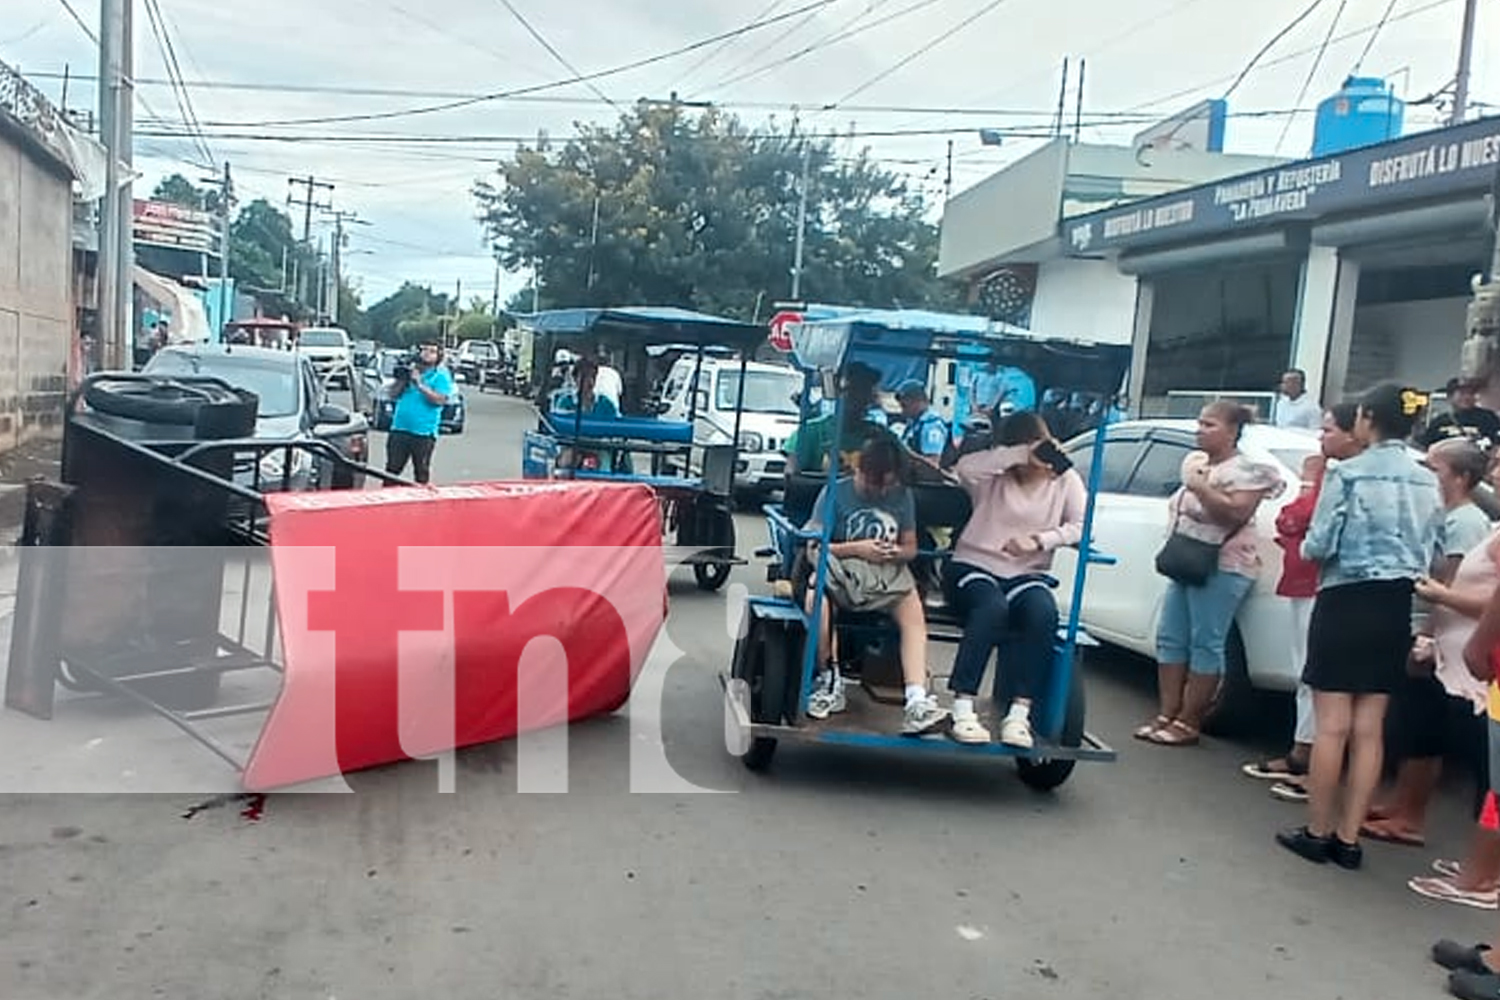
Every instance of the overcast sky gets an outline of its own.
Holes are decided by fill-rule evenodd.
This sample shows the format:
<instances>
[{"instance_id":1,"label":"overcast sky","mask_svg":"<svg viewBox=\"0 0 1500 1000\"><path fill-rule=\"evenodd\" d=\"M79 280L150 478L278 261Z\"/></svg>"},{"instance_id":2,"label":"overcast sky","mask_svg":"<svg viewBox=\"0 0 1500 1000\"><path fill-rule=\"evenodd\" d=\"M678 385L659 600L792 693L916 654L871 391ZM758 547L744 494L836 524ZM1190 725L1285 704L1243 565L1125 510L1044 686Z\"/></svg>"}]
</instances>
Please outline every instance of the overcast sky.
<instances>
[{"instance_id":1,"label":"overcast sky","mask_svg":"<svg viewBox=\"0 0 1500 1000\"><path fill-rule=\"evenodd\" d=\"M1020 138L996 148L979 145L978 128L1046 128L1055 110L1065 56L1076 66L1067 102L1071 128L1079 58L1087 59L1083 106L1086 141L1128 141L1143 125L1120 115L1165 115L1224 92L1259 49L1308 8L1312 0L1138 0L702 0L689 4L644 0L508 1L559 55L550 54L502 0L156 0L214 161L231 160L242 199L261 195L284 205L291 174L334 182L333 203L371 224L353 228L347 265L370 303L409 279L488 296L495 272L475 218L469 186L515 147L506 143L336 143L327 136L534 136L541 128L560 138L579 120L607 121L617 114L605 99L627 104L642 97L717 101L749 122L788 121L795 106L811 128L857 133L848 142L917 177L940 200L949 140L954 142L954 190L970 186L1037 144ZM1445 87L1455 75L1463 0L1323 0L1276 44L1230 96L1227 151L1300 157L1311 147L1311 109L1353 70L1390 78L1410 101ZM92 78L97 72L97 48L59 0L0 0L0 60L19 68L56 101L64 69ZM356 123L270 128L257 122L378 113L577 78L558 58L589 75L808 7L805 13L640 69L549 89L519 99L484 101L441 113ZM145 0L134 0L139 131L180 129L181 113L167 77ZM137 144L138 197L168 173L204 176L203 156L191 142L141 136ZM1500 3L1483 2L1471 86L1473 99L1500 106ZM73 79L66 95L70 108L95 108L93 81ZM68 0L89 30L98 33L99 0ZM1407 131L1433 126L1440 113L1430 106L1408 109ZM213 137L213 132L310 137L325 140L288 142ZM505 275L501 296L525 285L526 275Z\"/></svg>"}]
</instances>

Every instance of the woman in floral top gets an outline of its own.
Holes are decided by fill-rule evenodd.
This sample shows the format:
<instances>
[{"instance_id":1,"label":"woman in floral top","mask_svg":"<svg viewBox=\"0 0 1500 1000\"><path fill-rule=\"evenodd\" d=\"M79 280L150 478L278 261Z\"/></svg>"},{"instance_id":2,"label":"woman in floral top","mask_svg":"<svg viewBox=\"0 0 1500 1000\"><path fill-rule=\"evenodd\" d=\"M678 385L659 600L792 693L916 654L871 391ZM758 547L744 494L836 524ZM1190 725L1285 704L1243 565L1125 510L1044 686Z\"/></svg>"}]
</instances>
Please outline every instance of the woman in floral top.
<instances>
[{"instance_id":1,"label":"woman in floral top","mask_svg":"<svg viewBox=\"0 0 1500 1000\"><path fill-rule=\"evenodd\" d=\"M1135 731L1136 738L1163 745L1176 746L1197 744L1202 717L1217 691L1225 665L1225 645L1236 612L1255 581L1260 565L1254 517L1262 500L1278 498L1287 485L1274 467L1251 460L1238 447L1244 428L1253 419L1249 409L1228 401L1216 401L1203 409L1198 420L1197 450L1186 457L1182 467L1182 485L1170 502L1171 530L1219 548L1217 570L1198 586L1171 580L1165 596L1157 636L1157 658L1159 666L1159 715Z\"/></svg>"}]
</instances>

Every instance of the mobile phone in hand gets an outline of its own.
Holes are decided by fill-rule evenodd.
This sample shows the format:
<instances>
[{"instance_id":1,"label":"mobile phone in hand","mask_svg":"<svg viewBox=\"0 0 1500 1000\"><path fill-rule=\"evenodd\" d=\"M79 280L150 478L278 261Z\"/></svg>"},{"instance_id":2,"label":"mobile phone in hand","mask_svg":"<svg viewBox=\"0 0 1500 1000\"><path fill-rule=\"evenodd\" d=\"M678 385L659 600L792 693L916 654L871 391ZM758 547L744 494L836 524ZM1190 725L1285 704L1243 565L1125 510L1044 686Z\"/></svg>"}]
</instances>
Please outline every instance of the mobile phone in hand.
<instances>
[{"instance_id":1,"label":"mobile phone in hand","mask_svg":"<svg viewBox=\"0 0 1500 1000\"><path fill-rule=\"evenodd\" d=\"M1055 473L1060 475L1073 467L1073 463L1053 441L1045 440L1038 445L1034 451L1035 456L1047 464Z\"/></svg>"}]
</instances>

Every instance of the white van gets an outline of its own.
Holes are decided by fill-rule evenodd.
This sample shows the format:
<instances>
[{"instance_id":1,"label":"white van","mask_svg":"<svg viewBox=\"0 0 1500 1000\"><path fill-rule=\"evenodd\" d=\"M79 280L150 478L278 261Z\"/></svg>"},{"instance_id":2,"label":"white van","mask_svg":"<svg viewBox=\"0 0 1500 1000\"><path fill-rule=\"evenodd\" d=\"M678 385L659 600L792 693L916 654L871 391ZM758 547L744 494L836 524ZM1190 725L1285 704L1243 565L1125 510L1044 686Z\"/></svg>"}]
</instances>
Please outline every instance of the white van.
<instances>
[{"instance_id":1,"label":"white van","mask_svg":"<svg viewBox=\"0 0 1500 1000\"><path fill-rule=\"evenodd\" d=\"M803 376L792 367L752 362L745 365L746 372L735 483L737 494L763 494L783 486L786 463L783 451L786 440L799 425L798 395L803 387ZM688 422L696 391L695 445L729 445L733 441L741 364L736 359L703 357L700 370L696 354L678 359L664 381L661 398L663 420ZM699 381L692 385L695 369L699 370Z\"/></svg>"}]
</instances>

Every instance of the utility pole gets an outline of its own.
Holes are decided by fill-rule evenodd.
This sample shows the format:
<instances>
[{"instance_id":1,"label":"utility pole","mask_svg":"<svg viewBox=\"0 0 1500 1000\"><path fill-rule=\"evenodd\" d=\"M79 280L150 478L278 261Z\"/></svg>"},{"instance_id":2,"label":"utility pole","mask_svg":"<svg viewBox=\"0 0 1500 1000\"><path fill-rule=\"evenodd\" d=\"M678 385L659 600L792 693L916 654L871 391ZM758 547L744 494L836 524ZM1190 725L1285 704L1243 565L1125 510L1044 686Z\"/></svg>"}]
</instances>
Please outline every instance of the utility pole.
<instances>
[{"instance_id":1,"label":"utility pole","mask_svg":"<svg viewBox=\"0 0 1500 1000\"><path fill-rule=\"evenodd\" d=\"M313 209L327 210L332 208L331 203L326 205L318 204L316 190L326 190L331 193L334 189L334 184L318 181L314 176L310 175L305 178L292 178L288 180L288 188L301 187L305 193L302 199L294 198L289 192L287 201L288 207L301 207L304 211L304 226L302 242L307 251L311 253L311 223ZM306 305L302 282L298 281L294 290L298 301Z\"/></svg>"},{"instance_id":2,"label":"utility pole","mask_svg":"<svg viewBox=\"0 0 1500 1000\"><path fill-rule=\"evenodd\" d=\"M596 191L593 202L591 237L589 260L589 267L586 284L586 289L592 289L596 280L596 251L598 239L600 212L600 197Z\"/></svg>"},{"instance_id":3,"label":"utility pole","mask_svg":"<svg viewBox=\"0 0 1500 1000\"><path fill-rule=\"evenodd\" d=\"M499 256L497 254L495 264L494 281L492 297L492 340L496 339L499 332L498 317L500 305L499 295L500 291L501 267Z\"/></svg>"},{"instance_id":4,"label":"utility pole","mask_svg":"<svg viewBox=\"0 0 1500 1000\"><path fill-rule=\"evenodd\" d=\"M103 366L119 371L133 368L132 308L133 304L133 77L132 0L101 0L100 77L99 95L100 135L106 150L106 189L101 207L97 275L98 313Z\"/></svg>"},{"instance_id":5,"label":"utility pole","mask_svg":"<svg viewBox=\"0 0 1500 1000\"><path fill-rule=\"evenodd\" d=\"M335 229L331 248L332 286L329 311L331 321L335 326L338 321L342 287L342 248L346 245L347 237L344 228L346 222L369 226L369 223L359 219L355 212L335 211L329 213L334 220Z\"/></svg>"},{"instance_id":6,"label":"utility pole","mask_svg":"<svg viewBox=\"0 0 1500 1000\"><path fill-rule=\"evenodd\" d=\"M1459 124L1465 119L1467 110L1473 42L1478 0L1466 0L1460 44L1460 53L1456 79L1454 104L1449 125Z\"/></svg>"},{"instance_id":7,"label":"utility pole","mask_svg":"<svg viewBox=\"0 0 1500 1000\"><path fill-rule=\"evenodd\" d=\"M228 290L228 281L230 246L230 230L234 197L230 165L226 160L221 178L205 179L204 183L218 187L220 193L219 210L221 231L220 235L219 298L219 336L222 342L224 327L230 320L230 302Z\"/></svg>"},{"instance_id":8,"label":"utility pole","mask_svg":"<svg viewBox=\"0 0 1500 1000\"><path fill-rule=\"evenodd\" d=\"M805 242L805 235L808 200L810 147L804 137L802 149L801 172L797 226L792 273L791 298L794 302L801 299L801 279Z\"/></svg>"},{"instance_id":9,"label":"utility pole","mask_svg":"<svg viewBox=\"0 0 1500 1000\"><path fill-rule=\"evenodd\" d=\"M947 160L945 180L945 202L951 198L953 177L954 140L950 139L947 142Z\"/></svg>"}]
</instances>

